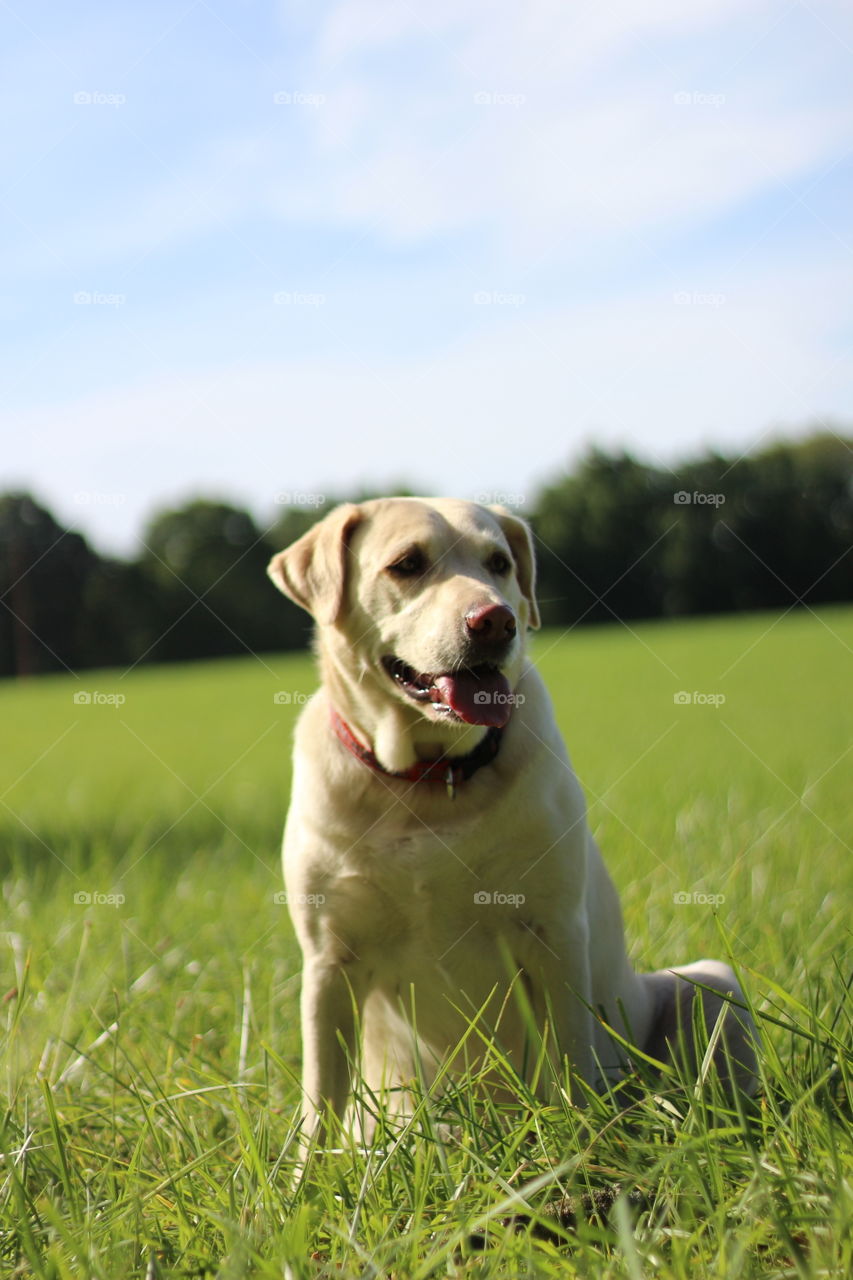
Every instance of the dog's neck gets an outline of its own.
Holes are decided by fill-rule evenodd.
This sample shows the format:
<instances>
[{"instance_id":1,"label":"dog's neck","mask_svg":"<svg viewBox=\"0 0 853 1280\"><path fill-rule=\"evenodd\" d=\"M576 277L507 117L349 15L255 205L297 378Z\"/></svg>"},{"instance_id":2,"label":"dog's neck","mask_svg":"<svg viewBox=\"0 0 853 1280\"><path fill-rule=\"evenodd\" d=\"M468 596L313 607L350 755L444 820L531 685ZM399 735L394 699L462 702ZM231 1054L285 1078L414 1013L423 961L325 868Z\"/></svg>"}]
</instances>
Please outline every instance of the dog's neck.
<instances>
[{"instance_id":1,"label":"dog's neck","mask_svg":"<svg viewBox=\"0 0 853 1280\"><path fill-rule=\"evenodd\" d=\"M318 654L324 683L333 709L346 723L361 743L371 751L384 769L393 773L402 773L412 768L417 762L467 755L475 749L489 731L484 726L435 721L423 714L416 705L408 705L394 692L389 698L388 677L365 666L359 674L359 681L353 685L351 675L345 675L332 648L323 646Z\"/></svg>"}]
</instances>

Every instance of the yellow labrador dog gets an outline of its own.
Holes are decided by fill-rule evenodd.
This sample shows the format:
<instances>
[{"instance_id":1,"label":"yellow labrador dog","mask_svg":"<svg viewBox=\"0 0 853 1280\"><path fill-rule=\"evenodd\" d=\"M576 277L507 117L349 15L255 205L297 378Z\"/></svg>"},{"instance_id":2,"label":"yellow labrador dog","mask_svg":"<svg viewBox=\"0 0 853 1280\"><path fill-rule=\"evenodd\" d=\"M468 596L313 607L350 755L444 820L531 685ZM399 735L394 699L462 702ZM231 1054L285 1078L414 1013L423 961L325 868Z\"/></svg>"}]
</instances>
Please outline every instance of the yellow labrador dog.
<instances>
[{"instance_id":1,"label":"yellow labrador dog","mask_svg":"<svg viewBox=\"0 0 853 1280\"><path fill-rule=\"evenodd\" d=\"M394 498L340 506L270 562L269 573L277 587L314 616L322 685L299 719L283 855L288 901L304 959L301 1005L305 1134L325 1138L324 1119L345 1114L361 1028L360 1072L370 1091L402 1090L418 1074L429 1082L441 1064L476 1065L485 1036L464 1034L471 1020L494 1038L522 1076L533 1068L532 1025L555 1066L567 1057L573 1074L597 1086L624 1066L624 1055L601 1019L655 1058L665 1058L683 1025L691 1036L690 1004L698 990L710 1030L730 993L742 1003L742 994L730 966L711 960L644 975L635 973L627 957L618 898L587 824L584 798L558 731L547 690L525 655L526 632L538 626L532 541L527 525L508 511L457 500ZM755 1069L752 1022L728 1007L718 1058L748 1090Z\"/></svg>"}]
</instances>

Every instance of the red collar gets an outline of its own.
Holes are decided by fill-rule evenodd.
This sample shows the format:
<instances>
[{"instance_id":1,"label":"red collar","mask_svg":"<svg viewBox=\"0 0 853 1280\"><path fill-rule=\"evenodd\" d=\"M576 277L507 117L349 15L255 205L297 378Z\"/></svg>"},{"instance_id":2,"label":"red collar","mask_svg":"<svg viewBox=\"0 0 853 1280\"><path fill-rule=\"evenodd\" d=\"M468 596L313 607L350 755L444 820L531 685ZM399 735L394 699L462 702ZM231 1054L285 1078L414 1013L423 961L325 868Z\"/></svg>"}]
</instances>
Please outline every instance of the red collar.
<instances>
[{"instance_id":1,"label":"red collar","mask_svg":"<svg viewBox=\"0 0 853 1280\"><path fill-rule=\"evenodd\" d=\"M331 714L332 727L338 738L355 757L378 773L398 779L414 782L437 782L446 785L449 798L455 798L456 787L468 779L483 766L490 763L497 756L502 740L503 728L492 727L471 753L460 757L442 757L436 760L418 761L407 770L398 772L386 770L378 760L373 751L358 740L346 723L333 708Z\"/></svg>"}]
</instances>

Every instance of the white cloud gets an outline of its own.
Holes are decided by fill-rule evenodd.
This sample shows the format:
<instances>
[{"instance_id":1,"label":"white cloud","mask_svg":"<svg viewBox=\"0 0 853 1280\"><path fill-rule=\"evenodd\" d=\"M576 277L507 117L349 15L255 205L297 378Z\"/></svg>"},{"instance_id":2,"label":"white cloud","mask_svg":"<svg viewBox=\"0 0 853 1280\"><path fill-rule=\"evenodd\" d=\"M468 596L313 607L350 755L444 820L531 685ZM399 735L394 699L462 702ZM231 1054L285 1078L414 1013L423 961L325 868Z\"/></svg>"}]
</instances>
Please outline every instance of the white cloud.
<instances>
[{"instance_id":1,"label":"white cloud","mask_svg":"<svg viewBox=\"0 0 853 1280\"><path fill-rule=\"evenodd\" d=\"M842 170L804 197L823 216L813 219L796 197L842 157L851 118L845 53L831 31L845 13L830 4L780 6L755 0L654 0L581 7L545 1L507 10L476 0L440 0L428 7L346 0L286 15L281 45L248 71L216 44L182 56L213 16L202 7L165 42L163 68L154 54L140 63L136 116L90 117L71 137L87 170L56 140L72 107L62 89L62 119L40 119L32 186L12 193L30 200L39 239L7 237L2 251L8 275L32 277L5 346L20 407L4 461L9 478L36 484L63 515L127 544L156 500L175 501L192 489L226 491L264 511L278 488L336 489L396 480L458 494L532 484L593 439L671 458L708 439L736 448L773 423L800 424L819 414L844 416L853 388L841 347L852 274L831 228L841 228ZM114 316L72 307L72 290L44 242L77 272L77 287L127 292L127 307ZM320 316L272 308L273 291L304 288L329 294ZM198 109L189 124L172 100L148 112L177 64L181 92ZM473 305L477 292L526 291L522 304ZM74 507L73 493L125 494L122 503ZM278 89L320 96L313 104L274 105ZM223 58L235 78L220 92ZM82 84L113 86L93 73Z\"/></svg>"},{"instance_id":2,"label":"white cloud","mask_svg":"<svg viewBox=\"0 0 853 1280\"><path fill-rule=\"evenodd\" d=\"M827 69L814 54L800 65L810 84L791 85L790 50L756 62L753 49L776 37L785 16L768 3L736 4L713 0L689 6L666 0L653 5L611 4L603 8L542 4L498 12L478 1L432 5L428 11L367 0L348 0L331 8L308 75L335 105L339 91L358 103L358 123L333 106L305 122L324 146L307 184L318 219L361 225L395 240L413 240L455 230L489 228L502 248L522 257L544 244L552 246L556 264L584 257L595 245L625 234L643 235L705 221L832 161L849 135L853 106L809 99ZM834 40L815 18L809 35L822 53ZM337 120L342 122L339 147L333 144Z\"/></svg>"},{"instance_id":3,"label":"white cloud","mask_svg":"<svg viewBox=\"0 0 853 1280\"><path fill-rule=\"evenodd\" d=\"M78 518L105 540L127 544L155 503L177 501L191 491L228 493L268 514L278 490L349 492L359 484L405 481L419 487L467 496L484 489L532 493L535 483L553 473L588 442L626 445L669 461L710 441L739 450L773 424L800 426L819 411L841 418L850 402L851 376L843 363L833 367L826 354L826 338L840 324L853 275L849 267L831 295L825 271L791 272L779 279L752 277L732 292L688 287L682 299L667 290L567 309L535 310L527 303L482 305L482 331L438 358L360 362L351 359L245 362L92 395L69 405L25 411L18 422L21 475L41 474L40 490L66 518ZM123 494L121 501L74 505L74 493Z\"/></svg>"},{"instance_id":4,"label":"white cloud","mask_svg":"<svg viewBox=\"0 0 853 1280\"><path fill-rule=\"evenodd\" d=\"M530 4L497 10L485 0L434 0L427 10L416 6L389 5L382 0L344 0L331 6L318 44L320 61L330 67L350 57L404 42L419 43L428 38L441 45L464 66L479 73L538 75L558 56L562 65L586 65L591 56L613 55L636 38L662 33L672 35L695 34L723 22L732 14L771 12L773 7L765 0L696 0L687 7L679 0L649 0L640 7L631 0L612 0L607 4L580 9L552 0L535 0Z\"/></svg>"},{"instance_id":5,"label":"white cloud","mask_svg":"<svg viewBox=\"0 0 853 1280\"><path fill-rule=\"evenodd\" d=\"M631 236L651 239L706 222L834 160L845 144L853 117L849 96L823 90L838 79L827 69L835 41L822 22L798 11L810 30L793 80L790 49L760 57L765 44L785 35L791 16L763 0L700 0L688 6L668 0L638 6L623 0L600 7L548 3L498 10L480 0L443 0L429 7L388 5L384 0L347 0L329 7L291 54L292 32L269 55L280 83L261 93L252 110L240 98L233 131L189 139L178 152L164 147L162 168L141 142L136 123L122 146L126 156L144 160L144 188L125 164L106 204L100 198L74 220L66 216L41 232L61 259L79 267L160 250L211 230L238 233L246 220L274 215L286 223L360 230L380 242L429 241L453 232L492 236L495 252L512 265L547 250L556 269ZM321 96L318 106L273 107L273 87ZM29 254L11 253L10 268L36 267L44 253L34 244Z\"/></svg>"}]
</instances>

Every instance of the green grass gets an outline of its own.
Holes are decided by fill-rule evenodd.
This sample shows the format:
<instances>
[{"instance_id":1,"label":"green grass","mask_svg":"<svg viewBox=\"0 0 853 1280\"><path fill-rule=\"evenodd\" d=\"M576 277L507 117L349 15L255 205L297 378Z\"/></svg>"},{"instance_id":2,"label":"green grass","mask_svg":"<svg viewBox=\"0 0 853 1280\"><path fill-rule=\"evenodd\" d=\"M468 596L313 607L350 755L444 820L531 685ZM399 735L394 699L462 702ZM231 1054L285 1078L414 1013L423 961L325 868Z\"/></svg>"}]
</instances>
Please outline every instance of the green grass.
<instances>
[{"instance_id":1,"label":"green grass","mask_svg":"<svg viewBox=\"0 0 853 1280\"><path fill-rule=\"evenodd\" d=\"M312 663L302 655L52 678L0 688L4 746L0 779L0 864L4 887L2 1084L6 1099L0 1144L0 1275L45 1277L560 1276L631 1277L848 1276L853 1273L853 1157L851 1153L851 972L850 668L853 610L821 613L604 629L538 637L534 647L590 803L590 815L622 897L632 954L643 969L731 952L758 1009L767 1048L760 1100L748 1114L727 1109L709 1084L694 1093L672 1081L631 1095L594 1100L585 1114L563 1104L500 1115L470 1085L444 1103L457 1132L442 1140L432 1099L398 1141L332 1159L310 1187L293 1176L299 1048L297 1013L299 956L279 890L278 849L288 790L290 738L299 700L315 687ZM558 1197L614 1188L641 1194L618 1200L606 1223L581 1212L574 1232L559 1226ZM726 696L722 705L673 703L679 690ZM72 701L79 690L123 695L123 706Z\"/></svg>"}]
</instances>

